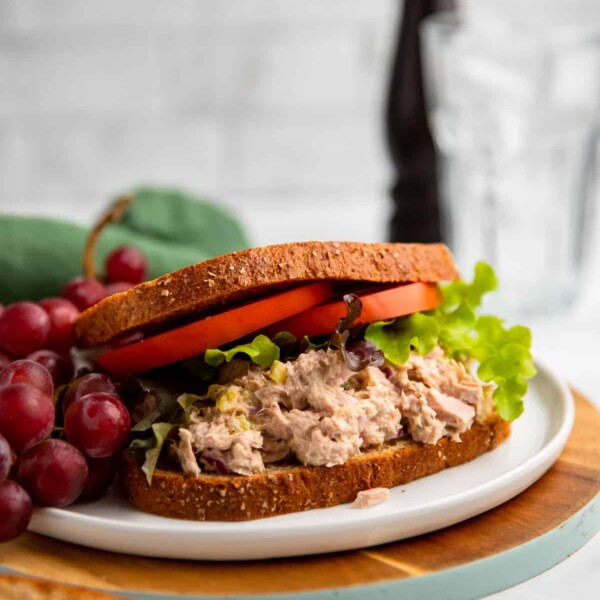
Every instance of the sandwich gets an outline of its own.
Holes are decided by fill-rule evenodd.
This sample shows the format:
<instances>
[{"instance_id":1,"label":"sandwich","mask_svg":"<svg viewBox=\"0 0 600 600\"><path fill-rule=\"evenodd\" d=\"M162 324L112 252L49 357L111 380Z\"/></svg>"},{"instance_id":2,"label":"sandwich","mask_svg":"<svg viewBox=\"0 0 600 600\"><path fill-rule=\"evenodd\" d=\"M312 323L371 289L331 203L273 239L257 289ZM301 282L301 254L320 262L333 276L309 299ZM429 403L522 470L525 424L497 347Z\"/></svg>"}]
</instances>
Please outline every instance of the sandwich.
<instances>
[{"instance_id":1,"label":"sandwich","mask_svg":"<svg viewBox=\"0 0 600 600\"><path fill-rule=\"evenodd\" d=\"M374 244L347 242L302 242L242 250L193 265L109 297L81 314L74 328L79 348L85 349L99 367L120 380L134 421L129 446L122 452L119 479L121 491L137 509L160 515L193 520L248 520L347 503L370 490L395 487L472 460L508 439L511 421L521 414L528 381L535 373L530 351L531 335L524 326L506 327L500 318L476 314L484 295L497 287L492 267L479 262L472 282L462 281L448 249L442 244Z\"/></svg>"}]
</instances>

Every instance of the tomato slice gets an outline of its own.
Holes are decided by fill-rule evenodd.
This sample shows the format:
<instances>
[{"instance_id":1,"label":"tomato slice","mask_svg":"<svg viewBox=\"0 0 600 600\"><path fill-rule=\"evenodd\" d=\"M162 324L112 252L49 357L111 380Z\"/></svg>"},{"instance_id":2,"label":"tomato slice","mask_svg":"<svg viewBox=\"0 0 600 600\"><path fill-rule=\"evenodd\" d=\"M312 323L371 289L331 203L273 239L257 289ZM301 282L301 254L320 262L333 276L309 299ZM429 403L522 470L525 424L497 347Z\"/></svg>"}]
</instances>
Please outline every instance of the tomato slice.
<instances>
[{"instance_id":1,"label":"tomato slice","mask_svg":"<svg viewBox=\"0 0 600 600\"><path fill-rule=\"evenodd\" d=\"M274 295L200 320L104 353L97 358L98 364L109 372L119 375L131 375L183 360L202 353L210 348L216 348L264 328L273 323L302 312L331 298L335 294L333 284L329 282L320 282Z\"/></svg>"},{"instance_id":2,"label":"tomato slice","mask_svg":"<svg viewBox=\"0 0 600 600\"><path fill-rule=\"evenodd\" d=\"M442 301L441 293L436 284L424 283L411 283L402 285L382 291L364 294L357 294L363 304L361 315L355 324L367 324L377 321L390 319L432 309L441 305ZM343 301L336 301L323 305L314 307L271 326L266 330L266 335L273 335L280 331L288 331L298 339L306 335L310 337L324 335L332 333L338 320L346 316L346 308Z\"/></svg>"}]
</instances>

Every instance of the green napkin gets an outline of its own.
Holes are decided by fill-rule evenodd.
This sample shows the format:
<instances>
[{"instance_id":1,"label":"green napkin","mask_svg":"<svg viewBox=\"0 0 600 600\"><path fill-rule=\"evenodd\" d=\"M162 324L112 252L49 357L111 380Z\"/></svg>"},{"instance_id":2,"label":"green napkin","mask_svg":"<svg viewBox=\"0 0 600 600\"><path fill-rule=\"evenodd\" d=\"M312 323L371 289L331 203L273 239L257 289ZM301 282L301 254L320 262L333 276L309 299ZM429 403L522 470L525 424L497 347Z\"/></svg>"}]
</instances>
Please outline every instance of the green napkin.
<instances>
[{"instance_id":1,"label":"green napkin","mask_svg":"<svg viewBox=\"0 0 600 600\"><path fill-rule=\"evenodd\" d=\"M97 266L101 273L105 255L124 243L134 246L143 252L148 260L151 278L212 257L248 247L248 239L237 220L223 209L179 191L158 189L142 189L135 192L135 201L119 223L108 225L101 235L97 250ZM82 226L64 221L46 218L0 215L0 302L5 304L22 299L36 300L44 297L58 295L69 278L82 274L81 257L88 231Z\"/></svg>"}]
</instances>

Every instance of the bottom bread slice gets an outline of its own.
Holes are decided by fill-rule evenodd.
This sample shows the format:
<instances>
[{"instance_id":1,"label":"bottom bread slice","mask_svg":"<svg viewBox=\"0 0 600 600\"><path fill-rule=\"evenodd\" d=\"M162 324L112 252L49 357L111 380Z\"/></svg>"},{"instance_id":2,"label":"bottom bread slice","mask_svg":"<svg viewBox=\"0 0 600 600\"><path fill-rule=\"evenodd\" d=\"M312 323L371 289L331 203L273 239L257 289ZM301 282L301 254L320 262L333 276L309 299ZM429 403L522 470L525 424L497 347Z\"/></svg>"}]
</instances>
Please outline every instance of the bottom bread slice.
<instances>
[{"instance_id":1,"label":"bottom bread slice","mask_svg":"<svg viewBox=\"0 0 600 600\"><path fill-rule=\"evenodd\" d=\"M510 435L510 424L494 414L482 423L477 423L461 436L460 443L443 437L435 446L403 439L363 453L338 466L330 467L314 467L297 465L275 466L268 467L265 473L250 476L203 474L196 478L185 478L181 472L156 469L150 487L137 461L130 451L123 452L119 477L121 489L128 500L138 509L163 516L181 519L235 521L248 520L337 505L353 501L359 491L379 487L391 488L469 461L494 448Z\"/></svg>"}]
</instances>

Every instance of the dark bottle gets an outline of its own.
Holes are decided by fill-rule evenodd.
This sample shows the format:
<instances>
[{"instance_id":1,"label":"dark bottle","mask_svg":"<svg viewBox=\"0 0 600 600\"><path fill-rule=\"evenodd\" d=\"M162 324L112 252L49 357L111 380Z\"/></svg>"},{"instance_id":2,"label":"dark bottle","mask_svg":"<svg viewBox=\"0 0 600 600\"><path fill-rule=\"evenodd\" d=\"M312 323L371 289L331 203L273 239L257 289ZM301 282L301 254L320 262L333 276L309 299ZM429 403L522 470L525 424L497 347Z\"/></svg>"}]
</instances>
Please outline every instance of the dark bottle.
<instances>
[{"instance_id":1,"label":"dark bottle","mask_svg":"<svg viewBox=\"0 0 600 600\"><path fill-rule=\"evenodd\" d=\"M395 172L395 180L391 192L394 208L390 231L391 242L436 242L441 240L438 183L435 146L428 125L423 86L419 30L422 20L430 14L453 7L453 0L405 0L398 42L392 70L386 112L386 128L387 140Z\"/></svg>"}]
</instances>

